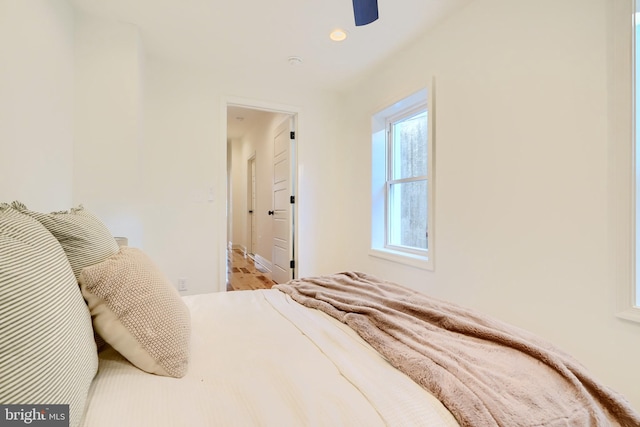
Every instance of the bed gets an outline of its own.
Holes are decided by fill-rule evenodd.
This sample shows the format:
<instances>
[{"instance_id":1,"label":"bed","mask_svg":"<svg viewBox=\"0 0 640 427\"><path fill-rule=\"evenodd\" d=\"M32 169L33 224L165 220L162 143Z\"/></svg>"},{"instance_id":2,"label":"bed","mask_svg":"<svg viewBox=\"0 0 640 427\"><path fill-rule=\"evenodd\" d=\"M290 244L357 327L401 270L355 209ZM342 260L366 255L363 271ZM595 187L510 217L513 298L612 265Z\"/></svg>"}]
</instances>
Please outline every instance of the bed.
<instances>
[{"instance_id":1,"label":"bed","mask_svg":"<svg viewBox=\"0 0 640 427\"><path fill-rule=\"evenodd\" d=\"M120 247L99 219L81 206L63 212L39 213L18 202L0 206L0 404L27 415L34 405L66 405L65 425L91 427L114 426L601 426L640 426L640 417L623 397L601 384L573 358L531 334L472 311L357 271L299 279L264 290L217 293L181 297L150 258L138 248Z\"/></svg>"},{"instance_id":2,"label":"bed","mask_svg":"<svg viewBox=\"0 0 640 427\"><path fill-rule=\"evenodd\" d=\"M259 290L189 296L183 298L192 315L192 348L188 371L184 377L175 379L148 374L136 368L111 348L100 353L98 373L89 392L89 402L83 426L143 425L156 426L376 426L395 425L454 426L458 425L445 407L431 395L389 364L349 328L317 310L309 310L278 290Z\"/></svg>"}]
</instances>

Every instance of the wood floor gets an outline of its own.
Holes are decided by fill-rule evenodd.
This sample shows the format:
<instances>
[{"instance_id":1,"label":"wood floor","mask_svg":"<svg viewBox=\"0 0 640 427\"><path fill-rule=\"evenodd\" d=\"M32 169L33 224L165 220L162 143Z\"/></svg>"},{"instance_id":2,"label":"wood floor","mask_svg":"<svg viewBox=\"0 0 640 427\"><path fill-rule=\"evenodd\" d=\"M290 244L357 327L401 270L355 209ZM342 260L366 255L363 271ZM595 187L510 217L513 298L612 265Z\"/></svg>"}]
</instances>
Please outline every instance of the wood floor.
<instances>
[{"instance_id":1,"label":"wood floor","mask_svg":"<svg viewBox=\"0 0 640 427\"><path fill-rule=\"evenodd\" d=\"M259 264L255 262L250 256L244 254L243 250L235 249L228 251L227 287L227 291L240 290L269 289L274 283L271 279L270 273Z\"/></svg>"}]
</instances>

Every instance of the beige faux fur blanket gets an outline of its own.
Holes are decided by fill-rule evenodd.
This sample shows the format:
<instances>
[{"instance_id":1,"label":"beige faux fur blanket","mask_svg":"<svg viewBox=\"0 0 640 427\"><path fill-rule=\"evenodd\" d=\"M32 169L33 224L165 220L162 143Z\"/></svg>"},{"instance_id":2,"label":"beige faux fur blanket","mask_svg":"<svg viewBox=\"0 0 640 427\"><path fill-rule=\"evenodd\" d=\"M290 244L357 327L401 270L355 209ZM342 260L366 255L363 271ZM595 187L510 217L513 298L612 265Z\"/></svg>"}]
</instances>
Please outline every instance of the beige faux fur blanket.
<instances>
[{"instance_id":1,"label":"beige faux fur blanket","mask_svg":"<svg viewBox=\"0 0 640 427\"><path fill-rule=\"evenodd\" d=\"M295 280L275 287L303 305L324 311L354 329L395 367L402 371L441 400L462 426L616 426L640 427L640 415L634 411L623 397L598 382L573 358L530 333L478 313L416 292L362 273L347 272L335 275Z\"/></svg>"}]
</instances>

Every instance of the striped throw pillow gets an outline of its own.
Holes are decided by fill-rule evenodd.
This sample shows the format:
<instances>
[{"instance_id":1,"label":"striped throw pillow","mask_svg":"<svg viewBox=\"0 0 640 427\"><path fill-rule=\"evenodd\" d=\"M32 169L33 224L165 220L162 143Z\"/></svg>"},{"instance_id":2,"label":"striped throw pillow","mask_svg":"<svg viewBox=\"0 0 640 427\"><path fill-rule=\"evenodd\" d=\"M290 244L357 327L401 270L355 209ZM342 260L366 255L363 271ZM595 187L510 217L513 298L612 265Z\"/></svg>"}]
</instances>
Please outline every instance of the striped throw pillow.
<instances>
[{"instance_id":1,"label":"striped throw pillow","mask_svg":"<svg viewBox=\"0 0 640 427\"><path fill-rule=\"evenodd\" d=\"M57 240L37 221L12 209L6 204L0 204L0 404L70 404L70 426L77 426L81 421L90 384L97 370L98 361L89 311L84 301L67 259Z\"/></svg>"},{"instance_id":2,"label":"striped throw pillow","mask_svg":"<svg viewBox=\"0 0 640 427\"><path fill-rule=\"evenodd\" d=\"M102 262L110 256L118 252L119 247L115 239L104 224L93 214L81 206L63 212L43 213L31 211L22 203L14 201L11 207L34 218L48 229L61 244L66 254L76 279L79 277L81 270L85 267Z\"/></svg>"}]
</instances>

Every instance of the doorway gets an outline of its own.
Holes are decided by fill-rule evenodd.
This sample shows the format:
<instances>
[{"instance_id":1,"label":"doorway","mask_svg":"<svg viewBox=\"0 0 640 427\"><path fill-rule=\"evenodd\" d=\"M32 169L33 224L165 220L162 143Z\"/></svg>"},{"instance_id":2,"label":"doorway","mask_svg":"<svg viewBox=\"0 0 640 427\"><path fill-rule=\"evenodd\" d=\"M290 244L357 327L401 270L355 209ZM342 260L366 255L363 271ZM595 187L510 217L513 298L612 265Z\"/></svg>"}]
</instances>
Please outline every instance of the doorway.
<instances>
[{"instance_id":1,"label":"doorway","mask_svg":"<svg viewBox=\"0 0 640 427\"><path fill-rule=\"evenodd\" d=\"M258 268L271 272L277 269L279 283L296 278L297 217L296 201L297 156L296 156L298 112L293 108L255 102L226 100L225 104L227 120L226 133L228 155L227 160L227 260L230 251L241 252L256 262ZM284 163L277 156L276 151L281 151L283 143L283 134L277 127L288 122L286 143L289 148L288 157ZM283 163L288 164L290 186L283 192L280 187L276 188L284 173ZM283 198L287 201L287 215L283 215ZM282 235L289 239L289 245L282 245ZM282 276L283 264L288 268Z\"/></svg>"}]
</instances>

